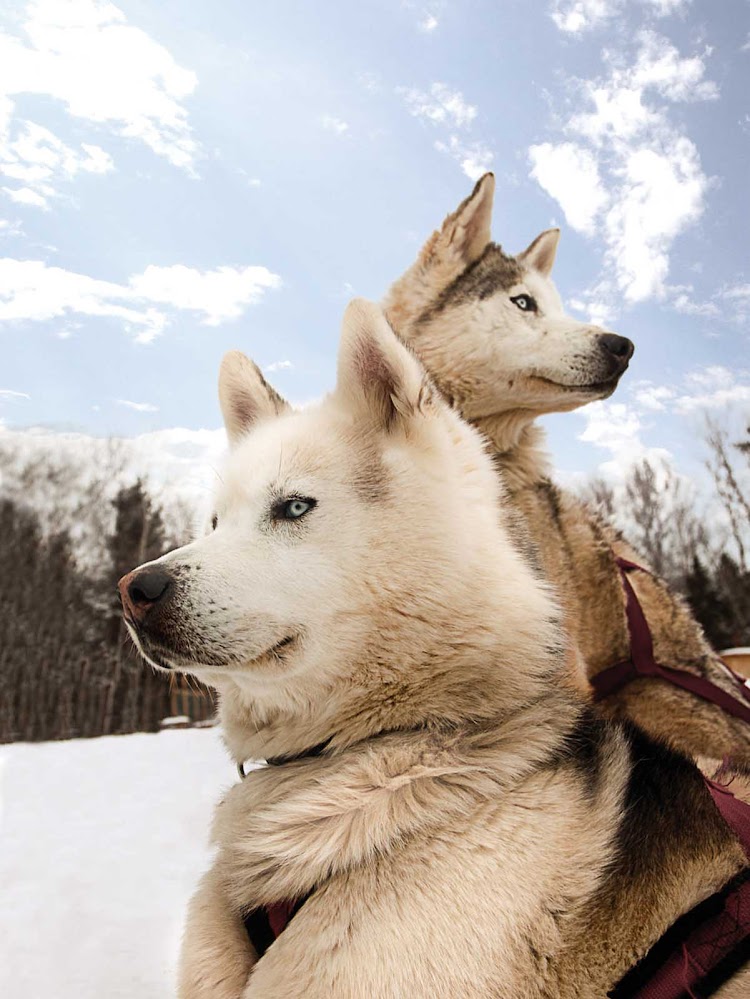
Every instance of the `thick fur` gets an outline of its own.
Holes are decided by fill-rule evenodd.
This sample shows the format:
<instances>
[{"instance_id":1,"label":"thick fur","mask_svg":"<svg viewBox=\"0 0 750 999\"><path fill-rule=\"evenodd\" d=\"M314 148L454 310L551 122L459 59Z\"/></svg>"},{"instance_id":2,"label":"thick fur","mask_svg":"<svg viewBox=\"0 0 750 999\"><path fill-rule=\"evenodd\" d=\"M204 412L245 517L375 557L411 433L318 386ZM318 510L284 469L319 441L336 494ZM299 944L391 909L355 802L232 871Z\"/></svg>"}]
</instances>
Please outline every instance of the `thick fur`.
<instances>
[{"instance_id":1,"label":"thick fur","mask_svg":"<svg viewBox=\"0 0 750 999\"><path fill-rule=\"evenodd\" d=\"M523 254L511 257L489 238L494 180L490 173L479 181L473 192L430 238L413 266L392 286L385 300L387 314L399 336L415 351L446 398L490 439L511 506L536 550L545 578L553 585L564 610L566 627L580 654L579 686L586 693L590 676L630 656L624 593L615 559L619 554L647 567L646 562L576 496L554 484L543 448L543 430L534 422L540 414L570 410L613 393L621 373L616 370L608 378L601 348L603 330L566 316L550 275L559 236L558 229L542 233ZM750 772L750 727L707 702L658 679L641 679L630 684L601 703L602 710L612 718L631 719L655 737L665 738L715 771L717 761L728 755L738 769ZM652 630L657 661L705 677L734 694L733 684L684 602L661 581L644 572L632 572L630 577ZM531 294L540 308L532 314L518 310L511 298Z\"/></svg>"},{"instance_id":2,"label":"thick fur","mask_svg":"<svg viewBox=\"0 0 750 999\"><path fill-rule=\"evenodd\" d=\"M152 663L193 673L219 690L225 738L235 759L288 756L325 741L324 754L253 771L226 796L215 817L217 857L192 902L183 946L179 995L185 999L500 999L600 999L677 917L746 867L742 850L721 819L694 765L634 730L595 716L565 680L572 669L554 599L509 534L498 477L481 437L434 391L417 361L399 342L376 307L354 302L345 315L337 391L313 410L283 414L244 360L230 354L221 375L222 407L232 425L233 452L217 498L216 530L150 565L170 576L164 596L130 620L134 636ZM311 894L278 941L258 960L241 929L243 912ZM289 500L308 506L298 520L283 515Z\"/></svg>"}]
</instances>

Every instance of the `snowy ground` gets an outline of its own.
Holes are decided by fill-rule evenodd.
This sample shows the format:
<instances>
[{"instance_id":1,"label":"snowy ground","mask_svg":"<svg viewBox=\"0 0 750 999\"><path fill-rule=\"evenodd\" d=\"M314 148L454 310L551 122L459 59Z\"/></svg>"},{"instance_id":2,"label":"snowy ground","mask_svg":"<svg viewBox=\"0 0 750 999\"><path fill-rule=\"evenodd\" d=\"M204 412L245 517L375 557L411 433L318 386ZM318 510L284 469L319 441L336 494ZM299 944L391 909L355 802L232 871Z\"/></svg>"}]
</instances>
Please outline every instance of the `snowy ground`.
<instances>
[{"instance_id":1,"label":"snowy ground","mask_svg":"<svg viewBox=\"0 0 750 999\"><path fill-rule=\"evenodd\" d=\"M174 996L174 966L187 899L211 855L207 844L208 826L214 802L236 777L214 728L40 744L0 745L0 994L6 999L162 999Z\"/></svg>"}]
</instances>

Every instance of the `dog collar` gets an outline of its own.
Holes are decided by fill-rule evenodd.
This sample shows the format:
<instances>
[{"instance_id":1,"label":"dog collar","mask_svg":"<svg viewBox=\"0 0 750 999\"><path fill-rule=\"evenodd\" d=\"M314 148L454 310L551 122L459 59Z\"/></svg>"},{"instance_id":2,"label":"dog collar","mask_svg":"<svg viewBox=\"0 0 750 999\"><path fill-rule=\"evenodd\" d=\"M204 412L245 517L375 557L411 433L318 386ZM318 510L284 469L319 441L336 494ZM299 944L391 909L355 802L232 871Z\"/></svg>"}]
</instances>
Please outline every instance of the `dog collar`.
<instances>
[{"instance_id":1,"label":"dog collar","mask_svg":"<svg viewBox=\"0 0 750 999\"><path fill-rule=\"evenodd\" d=\"M269 766L281 766L304 759L318 757L328 748L334 736L332 736L322 742L294 754L276 756L267 758L264 763ZM344 748L351 748L352 745L356 745L396 733L414 732L425 731L426 725L418 725L411 728L402 728L396 727L379 731L367 737ZM245 779L249 773L245 769L246 761L237 762L237 771L241 780Z\"/></svg>"},{"instance_id":2,"label":"dog collar","mask_svg":"<svg viewBox=\"0 0 750 999\"><path fill-rule=\"evenodd\" d=\"M280 766L303 759L315 757L319 757L329 745L332 737L329 737L327 740L294 754L285 755L270 757L265 760L266 766ZM247 777L248 773L245 769L246 761L241 761L237 763L237 769L240 779L243 780Z\"/></svg>"}]
</instances>

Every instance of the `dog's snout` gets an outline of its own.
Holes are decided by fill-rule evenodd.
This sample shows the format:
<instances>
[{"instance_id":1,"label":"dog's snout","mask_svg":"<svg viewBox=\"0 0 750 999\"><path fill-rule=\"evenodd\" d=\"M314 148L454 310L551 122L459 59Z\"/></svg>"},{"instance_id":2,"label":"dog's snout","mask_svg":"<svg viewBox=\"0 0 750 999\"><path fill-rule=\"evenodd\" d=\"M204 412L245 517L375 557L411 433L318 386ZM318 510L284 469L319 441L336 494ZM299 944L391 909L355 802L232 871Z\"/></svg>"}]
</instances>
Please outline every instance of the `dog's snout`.
<instances>
[{"instance_id":1,"label":"dog's snout","mask_svg":"<svg viewBox=\"0 0 750 999\"><path fill-rule=\"evenodd\" d=\"M154 566L139 570L135 570L124 577L117 583L124 612L136 622L141 623L149 611L163 600L171 588L173 580L170 574L160 567Z\"/></svg>"},{"instance_id":2,"label":"dog's snout","mask_svg":"<svg viewBox=\"0 0 750 999\"><path fill-rule=\"evenodd\" d=\"M629 361L633 354L634 350L634 345L628 338L612 333L604 333L599 336L599 343L605 352L622 363Z\"/></svg>"}]
</instances>

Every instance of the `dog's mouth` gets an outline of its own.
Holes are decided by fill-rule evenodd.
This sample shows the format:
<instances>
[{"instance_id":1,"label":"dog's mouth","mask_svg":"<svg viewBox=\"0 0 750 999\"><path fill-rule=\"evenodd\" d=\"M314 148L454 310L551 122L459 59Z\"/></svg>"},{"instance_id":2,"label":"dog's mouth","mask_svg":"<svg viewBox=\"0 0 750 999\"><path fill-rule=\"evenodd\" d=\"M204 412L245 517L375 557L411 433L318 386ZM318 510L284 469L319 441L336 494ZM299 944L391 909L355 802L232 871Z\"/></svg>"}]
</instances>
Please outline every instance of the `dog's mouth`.
<instances>
[{"instance_id":1,"label":"dog's mouth","mask_svg":"<svg viewBox=\"0 0 750 999\"><path fill-rule=\"evenodd\" d=\"M568 393L577 393L589 395L609 395L615 390L624 371L624 370L615 373L605 380L581 384L575 384L565 383L539 374L531 376L536 380L547 385L552 386L557 389L561 389Z\"/></svg>"},{"instance_id":2,"label":"dog's mouth","mask_svg":"<svg viewBox=\"0 0 750 999\"><path fill-rule=\"evenodd\" d=\"M126 624L137 649L146 660L163 670L195 673L203 670L235 668L244 669L251 668L273 660L281 662L297 641L299 636L292 634L286 636L257 655L248 659L219 655L206 651L198 658L187 655L180 650L148 636L131 620L126 617Z\"/></svg>"}]
</instances>

